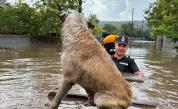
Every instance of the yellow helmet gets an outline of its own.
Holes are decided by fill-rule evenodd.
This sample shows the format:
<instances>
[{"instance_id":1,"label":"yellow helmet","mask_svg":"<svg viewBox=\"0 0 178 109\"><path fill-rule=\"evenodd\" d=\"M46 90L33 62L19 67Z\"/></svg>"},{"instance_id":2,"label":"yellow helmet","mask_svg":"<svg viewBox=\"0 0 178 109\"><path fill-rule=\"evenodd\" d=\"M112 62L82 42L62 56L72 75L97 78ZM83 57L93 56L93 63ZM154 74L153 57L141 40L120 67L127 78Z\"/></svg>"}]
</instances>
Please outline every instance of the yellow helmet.
<instances>
[{"instance_id":1,"label":"yellow helmet","mask_svg":"<svg viewBox=\"0 0 178 109\"><path fill-rule=\"evenodd\" d=\"M116 35L109 35L103 39L102 44L112 43L116 43L115 42L118 36Z\"/></svg>"}]
</instances>

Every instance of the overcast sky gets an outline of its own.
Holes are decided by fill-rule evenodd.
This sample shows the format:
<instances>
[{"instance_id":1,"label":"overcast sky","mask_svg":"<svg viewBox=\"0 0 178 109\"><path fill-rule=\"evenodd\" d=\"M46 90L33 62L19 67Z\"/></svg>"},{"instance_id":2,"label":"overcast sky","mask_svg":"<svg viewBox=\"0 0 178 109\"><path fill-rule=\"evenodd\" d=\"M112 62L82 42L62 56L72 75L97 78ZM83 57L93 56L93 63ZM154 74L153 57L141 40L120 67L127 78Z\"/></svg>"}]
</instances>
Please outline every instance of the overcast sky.
<instances>
[{"instance_id":1,"label":"overcast sky","mask_svg":"<svg viewBox=\"0 0 178 109\"><path fill-rule=\"evenodd\" d=\"M134 11L133 20L144 20L144 11L147 7L148 9L149 4L157 0L84 0L85 2L82 7L83 7L83 12L86 17L87 17L91 14L96 14L99 20L108 21L131 21L132 19L132 10L134 7ZM13 3L19 0L8 0L6 1L11 1ZM36 0L25 0L29 2Z\"/></svg>"},{"instance_id":2,"label":"overcast sky","mask_svg":"<svg viewBox=\"0 0 178 109\"><path fill-rule=\"evenodd\" d=\"M134 7L134 14L133 19L136 20L143 20L144 18L144 11L147 7L148 9L149 4L157 0L84 0L86 1L83 5L83 11L85 14L85 16L87 16L91 14L96 14L99 20L110 21L127 21L132 20L132 10Z\"/></svg>"}]
</instances>

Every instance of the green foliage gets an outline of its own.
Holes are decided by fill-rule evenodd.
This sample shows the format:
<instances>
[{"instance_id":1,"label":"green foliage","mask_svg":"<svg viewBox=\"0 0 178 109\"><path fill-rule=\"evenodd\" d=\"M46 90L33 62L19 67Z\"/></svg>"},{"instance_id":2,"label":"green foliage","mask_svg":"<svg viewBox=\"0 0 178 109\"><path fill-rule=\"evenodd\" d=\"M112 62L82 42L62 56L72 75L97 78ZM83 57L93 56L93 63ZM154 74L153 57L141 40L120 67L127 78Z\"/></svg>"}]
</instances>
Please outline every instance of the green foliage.
<instances>
[{"instance_id":1,"label":"green foliage","mask_svg":"<svg viewBox=\"0 0 178 109\"><path fill-rule=\"evenodd\" d=\"M104 27L105 24L110 24L118 28L120 28L123 24L127 24L132 22L130 21L99 21L99 23L98 24L102 27ZM136 28L143 28L143 30L149 30L150 28L147 21L133 21L133 27Z\"/></svg>"},{"instance_id":2,"label":"green foliage","mask_svg":"<svg viewBox=\"0 0 178 109\"><path fill-rule=\"evenodd\" d=\"M120 35L126 35L130 37L139 38L141 38L147 40L151 40L152 38L151 39L149 30L145 30L142 28L132 28L132 24L130 23L125 23L127 24L122 24L120 28Z\"/></svg>"},{"instance_id":3,"label":"green foliage","mask_svg":"<svg viewBox=\"0 0 178 109\"><path fill-rule=\"evenodd\" d=\"M60 23L58 16L56 12L57 11L51 8L49 6L45 11L35 12L33 15L31 19L31 27L29 32L31 36L32 35L34 37L47 37L49 33L53 33L57 34L55 35L56 37L59 33L60 29L60 25L59 21Z\"/></svg>"},{"instance_id":4,"label":"green foliage","mask_svg":"<svg viewBox=\"0 0 178 109\"><path fill-rule=\"evenodd\" d=\"M94 26L94 34L99 35L101 35L103 32L102 28L97 24L94 24L95 28Z\"/></svg>"},{"instance_id":5,"label":"green foliage","mask_svg":"<svg viewBox=\"0 0 178 109\"><path fill-rule=\"evenodd\" d=\"M113 25L111 24L105 24L103 28L103 30L112 34L114 34L118 35L119 33L119 29Z\"/></svg>"},{"instance_id":6,"label":"green foliage","mask_svg":"<svg viewBox=\"0 0 178 109\"><path fill-rule=\"evenodd\" d=\"M81 6L83 1L81 0L38 0L31 7L27 4L24 2L22 3L21 1L20 3L13 6L1 9L0 10L0 33L3 34L29 34L32 38L41 39L43 40L44 37L45 41L49 36L49 40L52 37L56 38L58 37L60 33L61 23L59 18L59 14L61 14L61 13L73 10L77 10L81 12ZM1 1L2 3L7 5L6 0ZM99 29L95 29L98 31L99 31Z\"/></svg>"},{"instance_id":7,"label":"green foliage","mask_svg":"<svg viewBox=\"0 0 178 109\"><path fill-rule=\"evenodd\" d=\"M20 5L15 6L17 7L7 8L6 8L2 10L0 10L1 11L0 18L0 33L17 34L23 34L28 33L30 25L31 14L34 12L34 9L32 9L26 4L22 4Z\"/></svg>"},{"instance_id":8,"label":"green foliage","mask_svg":"<svg viewBox=\"0 0 178 109\"><path fill-rule=\"evenodd\" d=\"M120 32L121 30L120 35L126 35L131 37L132 36L133 36L132 28L131 24L132 25L131 23L125 23L127 24L122 24L120 28L121 28L120 30Z\"/></svg>"},{"instance_id":9,"label":"green foliage","mask_svg":"<svg viewBox=\"0 0 178 109\"><path fill-rule=\"evenodd\" d=\"M10 6L10 3L7 2L7 0L0 0L0 5L3 5Z\"/></svg>"},{"instance_id":10,"label":"green foliage","mask_svg":"<svg viewBox=\"0 0 178 109\"><path fill-rule=\"evenodd\" d=\"M99 35L97 34L102 34L103 30L102 29L98 24L99 21L96 15L95 14L91 14L88 18L88 22L89 20L94 26L94 34Z\"/></svg>"},{"instance_id":11,"label":"green foliage","mask_svg":"<svg viewBox=\"0 0 178 109\"><path fill-rule=\"evenodd\" d=\"M41 2L36 3L36 6L41 7L46 7L44 6L50 7L54 9L58 10L59 14L61 14L65 12L67 12L71 10L78 10L80 13L82 10L81 6L82 8L82 2L84 1L80 0L41 0ZM39 9L41 9L40 7ZM43 5L40 5L41 4Z\"/></svg>"},{"instance_id":12,"label":"green foliage","mask_svg":"<svg viewBox=\"0 0 178 109\"><path fill-rule=\"evenodd\" d=\"M154 38L155 37L159 35L165 35L169 37L174 41L178 41L178 11L178 1L176 0L158 0L155 3L150 5L149 9L145 10L146 18L151 25L152 30L153 34Z\"/></svg>"},{"instance_id":13,"label":"green foliage","mask_svg":"<svg viewBox=\"0 0 178 109\"><path fill-rule=\"evenodd\" d=\"M123 23L119 22L121 23L120 27L117 28L117 27L111 24L105 24L103 28L104 30L104 31L108 32L112 34L121 35L126 35L130 37L140 38L148 40L152 40L151 36L150 38L150 33L149 29L145 29L140 27L136 27L134 26L133 30L132 28L132 24L130 23L123 22L125 23Z\"/></svg>"},{"instance_id":14,"label":"green foliage","mask_svg":"<svg viewBox=\"0 0 178 109\"><path fill-rule=\"evenodd\" d=\"M89 14L88 20L93 24L98 24L99 22L99 21L96 15L95 14L91 14L90 16Z\"/></svg>"}]
</instances>

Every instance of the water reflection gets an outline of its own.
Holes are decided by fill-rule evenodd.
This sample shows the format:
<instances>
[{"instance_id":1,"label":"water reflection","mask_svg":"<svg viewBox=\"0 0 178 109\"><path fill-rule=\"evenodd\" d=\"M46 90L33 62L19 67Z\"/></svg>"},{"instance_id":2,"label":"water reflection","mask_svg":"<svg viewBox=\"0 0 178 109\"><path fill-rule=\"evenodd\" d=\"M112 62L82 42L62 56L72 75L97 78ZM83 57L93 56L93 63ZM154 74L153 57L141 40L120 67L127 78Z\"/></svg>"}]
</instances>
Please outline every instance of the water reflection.
<instances>
[{"instance_id":1,"label":"water reflection","mask_svg":"<svg viewBox=\"0 0 178 109\"><path fill-rule=\"evenodd\" d=\"M0 92L1 97L0 102L1 102L0 107L2 109L22 109L20 108L27 109L41 109L41 107L44 107L44 104L47 103L47 96L46 96L49 90L56 86L60 81L62 77L60 75L61 69L60 64L60 60L58 52L61 50L56 47L57 46L45 46L33 46L31 47L21 51L17 51L17 53L9 53L9 52L1 54L0 69Z\"/></svg>"},{"instance_id":2,"label":"water reflection","mask_svg":"<svg viewBox=\"0 0 178 109\"><path fill-rule=\"evenodd\" d=\"M141 89L150 97L148 98L158 101L163 105L159 107L162 109L176 109L178 106L178 99L177 94L178 96L178 89L177 91L178 84L177 79L178 81L178 72L177 74L178 69L177 65L178 61L178 57L177 54L170 52L164 52L156 50L156 48L155 44L148 44L151 45L149 49L144 49L147 47L138 47L137 45L136 49L139 49L142 55L139 56L138 53L133 53L132 51L136 50L135 49L135 47L132 47L131 50L133 56L134 57L136 57L136 62L139 63L139 66L146 76L146 80L144 83L144 88ZM139 57L144 57L144 59L143 59ZM134 55L137 54L136 56ZM146 56L141 56L144 55Z\"/></svg>"},{"instance_id":3,"label":"water reflection","mask_svg":"<svg viewBox=\"0 0 178 109\"><path fill-rule=\"evenodd\" d=\"M62 79L61 71L60 54L61 49L56 45L36 45L36 44L21 50L10 52L6 52L0 53L0 109L42 109L48 101L47 96L48 92L56 87L61 83ZM178 57L177 54L167 53L160 51L156 50L155 42L143 42L145 43L136 42L130 46L128 53L131 57L135 59L136 62L141 70L145 75L145 82L140 84L135 84L135 91L137 99L147 99L157 101L163 105L158 108L165 109L174 109L178 108L178 96L177 98L178 93L177 89L178 85L178 72L177 74L178 69L177 65L178 61Z\"/></svg>"}]
</instances>

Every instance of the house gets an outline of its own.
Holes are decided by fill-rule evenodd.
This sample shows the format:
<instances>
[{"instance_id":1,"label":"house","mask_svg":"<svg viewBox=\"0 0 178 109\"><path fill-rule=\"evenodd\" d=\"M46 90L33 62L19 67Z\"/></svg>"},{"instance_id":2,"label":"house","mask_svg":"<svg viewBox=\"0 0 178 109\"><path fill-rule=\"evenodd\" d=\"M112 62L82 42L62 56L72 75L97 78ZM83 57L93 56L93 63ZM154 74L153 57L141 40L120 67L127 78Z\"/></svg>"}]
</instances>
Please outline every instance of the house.
<instances>
[{"instance_id":1,"label":"house","mask_svg":"<svg viewBox=\"0 0 178 109\"><path fill-rule=\"evenodd\" d=\"M4 4L0 4L0 9L1 9L8 7Z\"/></svg>"}]
</instances>

